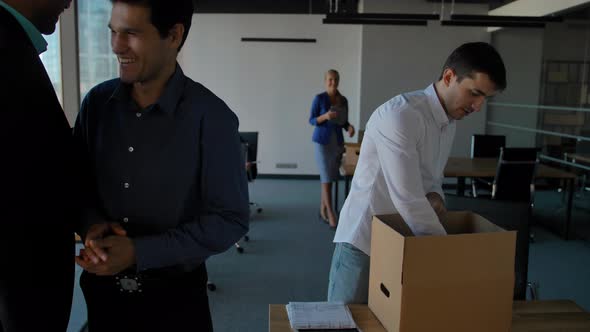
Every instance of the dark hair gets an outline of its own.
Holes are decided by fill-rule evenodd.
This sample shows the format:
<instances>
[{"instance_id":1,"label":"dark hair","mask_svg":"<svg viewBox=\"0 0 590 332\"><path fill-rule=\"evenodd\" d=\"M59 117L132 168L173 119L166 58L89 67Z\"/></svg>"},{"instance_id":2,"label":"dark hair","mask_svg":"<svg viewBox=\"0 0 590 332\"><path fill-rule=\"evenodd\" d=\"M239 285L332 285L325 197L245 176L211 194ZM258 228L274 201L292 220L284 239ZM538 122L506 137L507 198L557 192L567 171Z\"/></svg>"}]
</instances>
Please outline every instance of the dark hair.
<instances>
[{"instance_id":1,"label":"dark hair","mask_svg":"<svg viewBox=\"0 0 590 332\"><path fill-rule=\"evenodd\" d=\"M447 68L453 70L458 77L459 81L466 77L472 77L474 72L479 72L487 74L492 82L496 85L496 90L503 90L507 87L506 76L506 72L503 60L499 54L492 45L484 42L473 42L464 44L455 49L447 59L443 67L439 80L441 79L444 72Z\"/></svg>"},{"instance_id":2,"label":"dark hair","mask_svg":"<svg viewBox=\"0 0 590 332\"><path fill-rule=\"evenodd\" d=\"M134 5L142 6L150 9L150 18L151 22L157 29L161 37L164 38L168 36L171 29L175 24L180 23L184 26L184 34L178 50L179 52L187 38L191 26L194 9L193 4L193 0L109 0L113 3L119 2Z\"/></svg>"}]
</instances>

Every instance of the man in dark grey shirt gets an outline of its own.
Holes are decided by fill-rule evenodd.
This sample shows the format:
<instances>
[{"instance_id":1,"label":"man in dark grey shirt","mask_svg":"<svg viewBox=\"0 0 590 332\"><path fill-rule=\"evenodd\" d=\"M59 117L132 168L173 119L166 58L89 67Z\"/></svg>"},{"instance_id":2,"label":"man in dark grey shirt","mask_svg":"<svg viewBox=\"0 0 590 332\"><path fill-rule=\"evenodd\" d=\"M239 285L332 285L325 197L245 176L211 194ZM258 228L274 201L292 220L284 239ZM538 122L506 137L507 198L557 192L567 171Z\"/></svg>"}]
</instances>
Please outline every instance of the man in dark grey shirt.
<instances>
[{"instance_id":1,"label":"man in dark grey shirt","mask_svg":"<svg viewBox=\"0 0 590 332\"><path fill-rule=\"evenodd\" d=\"M164 0L136 1L112 0L113 6L110 24L112 47L120 62L120 78L105 82L92 89L86 97L76 123L75 136L87 159L87 201L84 227L80 231L86 245L75 261L85 269L80 281L88 307L90 331L174 331L187 330L208 331L212 329L206 290L207 277L204 262L209 256L225 251L248 230L248 198L246 177L238 130L238 119L222 100L204 87L185 76L176 61L176 56L188 33L192 16L192 0L176 1L173 6Z\"/></svg>"}]
</instances>

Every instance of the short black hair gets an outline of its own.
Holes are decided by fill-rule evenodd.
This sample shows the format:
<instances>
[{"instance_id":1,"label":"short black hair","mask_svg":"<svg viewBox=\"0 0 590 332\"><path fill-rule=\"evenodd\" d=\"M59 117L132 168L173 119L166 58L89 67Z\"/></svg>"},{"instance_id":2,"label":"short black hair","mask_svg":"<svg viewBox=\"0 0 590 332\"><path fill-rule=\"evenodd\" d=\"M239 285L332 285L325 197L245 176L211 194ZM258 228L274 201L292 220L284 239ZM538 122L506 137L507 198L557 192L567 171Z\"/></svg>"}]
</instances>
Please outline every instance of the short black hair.
<instances>
[{"instance_id":1,"label":"short black hair","mask_svg":"<svg viewBox=\"0 0 590 332\"><path fill-rule=\"evenodd\" d=\"M161 37L164 38L168 36L171 29L175 24L179 23L184 26L184 34L178 50L179 52L186 40L191 26L194 9L193 0L110 0L112 4L119 2L134 5L144 6L150 10L150 21L157 29Z\"/></svg>"},{"instance_id":2,"label":"short black hair","mask_svg":"<svg viewBox=\"0 0 590 332\"><path fill-rule=\"evenodd\" d=\"M505 65L500 55L493 46L488 43L482 42L471 42L462 45L455 49L447 59L443 67L439 80L441 79L445 69L452 69L458 77L459 81L466 77L472 77L474 72L479 72L487 74L492 82L495 84L497 90L503 90L507 87Z\"/></svg>"}]
</instances>

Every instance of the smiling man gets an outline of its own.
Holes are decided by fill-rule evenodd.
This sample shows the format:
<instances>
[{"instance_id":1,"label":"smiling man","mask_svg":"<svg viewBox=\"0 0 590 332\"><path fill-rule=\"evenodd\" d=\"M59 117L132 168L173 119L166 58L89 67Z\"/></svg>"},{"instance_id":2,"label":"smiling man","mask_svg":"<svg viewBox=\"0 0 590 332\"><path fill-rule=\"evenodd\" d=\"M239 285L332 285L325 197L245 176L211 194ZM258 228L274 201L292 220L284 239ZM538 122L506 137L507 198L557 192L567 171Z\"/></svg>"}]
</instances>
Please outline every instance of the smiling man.
<instances>
[{"instance_id":1,"label":"smiling man","mask_svg":"<svg viewBox=\"0 0 590 332\"><path fill-rule=\"evenodd\" d=\"M456 122L473 112L478 112L487 98L506 88L505 67L500 56L492 46L486 43L476 42L461 45L448 57L438 81L423 90L398 95L381 106L373 113L368 122L350 192L340 213L339 225L334 240L336 244L329 277L328 300L349 303L366 303L368 298L371 222L373 215L399 213L407 223L415 235L443 235L447 233L438 219L446 212L444 204L442 187L443 173L453 142Z\"/></svg>"},{"instance_id":2,"label":"smiling man","mask_svg":"<svg viewBox=\"0 0 590 332\"><path fill-rule=\"evenodd\" d=\"M77 142L84 147L87 164L84 170L89 177L83 226L79 231L84 239L85 247L75 261L85 270L79 280L88 308L89 331L210 331L212 327L206 288L207 277L205 261L209 256L225 251L248 230L248 204L247 181L238 130L238 119L225 103L204 87L185 76L176 60L179 51L187 37L193 14L192 0L112 0L113 6L109 25L112 49L119 61L120 78L105 82L92 89L84 100L74 131Z\"/></svg>"}]
</instances>

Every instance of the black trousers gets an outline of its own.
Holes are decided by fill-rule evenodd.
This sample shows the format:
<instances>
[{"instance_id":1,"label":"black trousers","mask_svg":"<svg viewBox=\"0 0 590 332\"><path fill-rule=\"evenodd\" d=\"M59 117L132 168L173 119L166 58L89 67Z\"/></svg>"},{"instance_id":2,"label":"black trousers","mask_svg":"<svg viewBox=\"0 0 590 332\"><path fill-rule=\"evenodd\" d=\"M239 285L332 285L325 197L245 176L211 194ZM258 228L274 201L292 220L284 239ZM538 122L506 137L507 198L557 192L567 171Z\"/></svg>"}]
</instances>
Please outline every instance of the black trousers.
<instances>
[{"instance_id":1,"label":"black trousers","mask_svg":"<svg viewBox=\"0 0 590 332\"><path fill-rule=\"evenodd\" d=\"M31 284L25 285L18 283L8 283L0 282L0 303L0 332L57 331L66 331L68 324L72 299L73 283L60 280L55 280L54 286L48 285L41 287L35 284L35 280L31 280ZM38 278L44 278L40 274ZM73 275L70 279L73 281Z\"/></svg>"},{"instance_id":2,"label":"black trousers","mask_svg":"<svg viewBox=\"0 0 590 332\"><path fill-rule=\"evenodd\" d=\"M31 230L27 233L21 229L3 228L2 223L12 221L8 218L0 220L0 332L58 331L62 332L67 330L70 315L74 285L74 239L72 233L58 228L61 224L52 220L41 219L53 228L53 231L35 226L29 226Z\"/></svg>"},{"instance_id":3,"label":"black trousers","mask_svg":"<svg viewBox=\"0 0 590 332\"><path fill-rule=\"evenodd\" d=\"M169 331L212 331L212 325L206 287L207 279L205 264L201 264L194 272L172 273L161 272L151 275L140 275L137 283L141 284L138 290L131 292L121 288L116 277L101 277L85 272L81 276L80 283L88 309L88 328L90 332L125 332L140 331L144 332ZM120 278L125 274L119 274Z\"/></svg>"}]
</instances>

